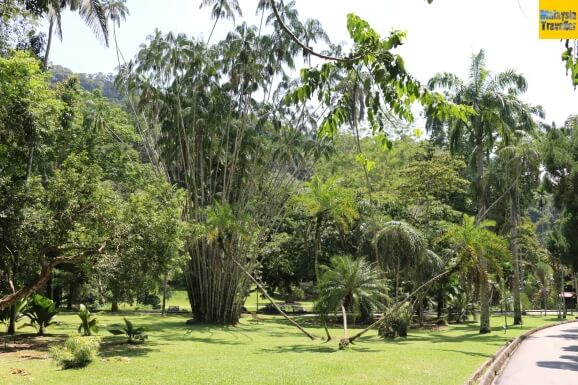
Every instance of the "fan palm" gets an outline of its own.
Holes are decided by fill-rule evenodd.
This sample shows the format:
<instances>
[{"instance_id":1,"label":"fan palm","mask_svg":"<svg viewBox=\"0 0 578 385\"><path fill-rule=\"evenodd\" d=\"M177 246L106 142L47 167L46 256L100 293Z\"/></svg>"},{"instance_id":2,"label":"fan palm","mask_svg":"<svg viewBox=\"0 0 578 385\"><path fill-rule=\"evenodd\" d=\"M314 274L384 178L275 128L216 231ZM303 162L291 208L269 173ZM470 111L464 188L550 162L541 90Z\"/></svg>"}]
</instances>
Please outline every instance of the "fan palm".
<instances>
[{"instance_id":1,"label":"fan palm","mask_svg":"<svg viewBox=\"0 0 578 385\"><path fill-rule=\"evenodd\" d=\"M407 223L398 221L389 221L375 234L374 245L378 262L383 269L387 268L393 273L394 289L394 295L397 300L399 295L400 281L402 271L406 270L411 266L415 266L420 264L419 262L428 256L426 243L421 233Z\"/></svg>"},{"instance_id":2,"label":"fan palm","mask_svg":"<svg viewBox=\"0 0 578 385\"><path fill-rule=\"evenodd\" d=\"M331 265L325 268L319 284L319 298L316 306L324 311L341 311L343 320L344 337L340 346L347 346L348 339L347 312L358 312L364 303L377 307L381 307L387 298L386 294L387 286L381 272L377 266L369 263L363 258L354 259L349 256L336 256L331 259Z\"/></svg>"}]
</instances>

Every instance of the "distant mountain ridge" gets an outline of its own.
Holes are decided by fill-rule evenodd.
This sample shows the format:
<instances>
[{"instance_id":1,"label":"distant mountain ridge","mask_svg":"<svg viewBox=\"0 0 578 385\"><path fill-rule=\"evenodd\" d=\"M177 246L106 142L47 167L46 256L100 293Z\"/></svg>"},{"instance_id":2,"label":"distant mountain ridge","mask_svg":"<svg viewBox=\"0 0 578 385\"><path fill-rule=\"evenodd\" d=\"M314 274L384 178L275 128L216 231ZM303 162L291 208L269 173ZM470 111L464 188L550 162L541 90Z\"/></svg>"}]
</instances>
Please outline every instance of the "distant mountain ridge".
<instances>
[{"instance_id":1,"label":"distant mountain ridge","mask_svg":"<svg viewBox=\"0 0 578 385\"><path fill-rule=\"evenodd\" d=\"M83 89L89 92L98 89L101 91L103 96L117 102L121 102L123 98L115 87L113 74L105 74L99 73L95 74L75 73L71 70L65 67L58 65L54 65L51 70L52 76L51 83L57 83L67 79L72 76L77 76L80 84Z\"/></svg>"}]
</instances>

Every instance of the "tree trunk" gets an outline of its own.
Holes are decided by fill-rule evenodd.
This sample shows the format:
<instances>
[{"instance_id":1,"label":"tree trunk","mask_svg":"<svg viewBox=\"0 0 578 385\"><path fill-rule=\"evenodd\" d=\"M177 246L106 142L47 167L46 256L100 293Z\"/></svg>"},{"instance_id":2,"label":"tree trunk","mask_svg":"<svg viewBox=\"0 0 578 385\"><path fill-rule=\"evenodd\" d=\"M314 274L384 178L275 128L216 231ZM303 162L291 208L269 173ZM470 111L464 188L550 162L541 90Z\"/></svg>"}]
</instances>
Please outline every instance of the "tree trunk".
<instances>
[{"instance_id":1,"label":"tree trunk","mask_svg":"<svg viewBox=\"0 0 578 385\"><path fill-rule=\"evenodd\" d=\"M348 339L348 334L347 317L347 313L344 305L342 303L341 307L343 320L342 319L344 331L344 338L347 339Z\"/></svg>"},{"instance_id":2,"label":"tree trunk","mask_svg":"<svg viewBox=\"0 0 578 385\"><path fill-rule=\"evenodd\" d=\"M520 296L520 271L519 252L517 244L518 240L518 229L520 221L519 206L519 193L517 184L510 190L511 200L511 210L510 214L511 230L510 247L513 259L513 276L512 282L513 304L514 316L513 325L522 325L522 316Z\"/></svg>"},{"instance_id":3,"label":"tree trunk","mask_svg":"<svg viewBox=\"0 0 578 385\"><path fill-rule=\"evenodd\" d=\"M53 36L54 21L53 23L52 19L49 23L48 39L47 42L46 49L42 64L42 68L45 72L46 71L48 67L48 62Z\"/></svg>"},{"instance_id":4,"label":"tree trunk","mask_svg":"<svg viewBox=\"0 0 578 385\"><path fill-rule=\"evenodd\" d=\"M347 339L347 344L344 346L340 343L340 349L346 346L362 336L370 330L382 324L386 319L386 318L399 309L406 303L414 296L429 286L433 283L455 271L459 265L454 265L453 267L449 268L437 275L432 278L420 286L411 293L403 300L398 302L393 306L389 309L385 311L383 315L377 320L373 323L357 333L350 338Z\"/></svg>"},{"instance_id":5,"label":"tree trunk","mask_svg":"<svg viewBox=\"0 0 578 385\"><path fill-rule=\"evenodd\" d=\"M111 312L115 313L119 312L119 304L117 300L116 299L112 299L111 306Z\"/></svg>"},{"instance_id":6,"label":"tree trunk","mask_svg":"<svg viewBox=\"0 0 578 385\"><path fill-rule=\"evenodd\" d=\"M216 242L212 243L203 240L189 247L190 258L185 271L188 295L194 319L199 322L222 325L236 325L240 317L245 298L238 293L247 293L249 288L249 282L240 268L225 253L224 249ZM245 260L244 256L239 256L240 260Z\"/></svg>"},{"instance_id":7,"label":"tree trunk","mask_svg":"<svg viewBox=\"0 0 578 385\"><path fill-rule=\"evenodd\" d=\"M332 340L332 336L331 336L327 326L327 318L324 314L320 317L322 318L322 322L326 336L326 342L328 342Z\"/></svg>"},{"instance_id":8,"label":"tree trunk","mask_svg":"<svg viewBox=\"0 0 578 385\"><path fill-rule=\"evenodd\" d=\"M50 277L52 270L57 266L64 263L74 263L83 257L87 256L100 254L105 248L106 244L102 244L98 249L86 250L74 256L63 256L54 258L50 263L45 263L42 267L40 275L30 285L3 297L0 297L0 310L1 310L13 304L17 301L26 298L30 293L35 292L42 288Z\"/></svg>"},{"instance_id":9,"label":"tree trunk","mask_svg":"<svg viewBox=\"0 0 578 385\"><path fill-rule=\"evenodd\" d=\"M67 300L67 310L70 311L72 310L73 303L76 290L76 280L74 276L73 277L69 286L69 292Z\"/></svg>"},{"instance_id":10,"label":"tree trunk","mask_svg":"<svg viewBox=\"0 0 578 385\"><path fill-rule=\"evenodd\" d=\"M444 299L443 290L441 289L440 288L437 294L437 318L438 320L442 319L443 314L444 310Z\"/></svg>"},{"instance_id":11,"label":"tree trunk","mask_svg":"<svg viewBox=\"0 0 578 385\"><path fill-rule=\"evenodd\" d=\"M319 262L319 255L321 252L321 234L320 236L322 222L322 218L321 214L316 217L315 234L315 241L314 260L316 280L318 284L320 279Z\"/></svg>"},{"instance_id":12,"label":"tree trunk","mask_svg":"<svg viewBox=\"0 0 578 385\"><path fill-rule=\"evenodd\" d=\"M208 37L206 45L208 46L213 34L217 24L219 20L218 16L217 18L216 18L210 33L209 37Z\"/></svg>"},{"instance_id":13,"label":"tree trunk","mask_svg":"<svg viewBox=\"0 0 578 385\"><path fill-rule=\"evenodd\" d=\"M16 304L15 306L14 304L10 306L9 317L8 334L10 335L14 335L16 330L15 326L16 322L16 315L17 317L16 310Z\"/></svg>"},{"instance_id":14,"label":"tree trunk","mask_svg":"<svg viewBox=\"0 0 578 385\"><path fill-rule=\"evenodd\" d=\"M480 325L479 334L491 333L490 320L490 300L489 285L488 280L486 275L482 280L480 287Z\"/></svg>"},{"instance_id":15,"label":"tree trunk","mask_svg":"<svg viewBox=\"0 0 578 385\"><path fill-rule=\"evenodd\" d=\"M163 280L163 288L162 301L162 305L161 316L165 316L166 301L167 285L167 276L165 273Z\"/></svg>"},{"instance_id":16,"label":"tree trunk","mask_svg":"<svg viewBox=\"0 0 578 385\"><path fill-rule=\"evenodd\" d=\"M578 308L578 278L576 273L574 270L573 275L574 286L576 299L575 309Z\"/></svg>"}]
</instances>

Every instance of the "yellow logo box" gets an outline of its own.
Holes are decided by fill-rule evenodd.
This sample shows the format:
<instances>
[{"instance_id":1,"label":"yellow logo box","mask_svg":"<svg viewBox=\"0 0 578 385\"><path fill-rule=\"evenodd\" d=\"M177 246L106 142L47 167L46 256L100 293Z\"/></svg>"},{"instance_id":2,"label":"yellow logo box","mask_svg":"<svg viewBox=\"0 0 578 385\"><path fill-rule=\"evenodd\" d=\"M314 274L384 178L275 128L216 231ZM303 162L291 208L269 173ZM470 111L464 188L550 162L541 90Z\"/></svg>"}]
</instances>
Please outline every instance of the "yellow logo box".
<instances>
[{"instance_id":1,"label":"yellow logo box","mask_svg":"<svg viewBox=\"0 0 578 385\"><path fill-rule=\"evenodd\" d=\"M578 39L577 15L578 11L578 0L539 0L539 39Z\"/></svg>"}]
</instances>

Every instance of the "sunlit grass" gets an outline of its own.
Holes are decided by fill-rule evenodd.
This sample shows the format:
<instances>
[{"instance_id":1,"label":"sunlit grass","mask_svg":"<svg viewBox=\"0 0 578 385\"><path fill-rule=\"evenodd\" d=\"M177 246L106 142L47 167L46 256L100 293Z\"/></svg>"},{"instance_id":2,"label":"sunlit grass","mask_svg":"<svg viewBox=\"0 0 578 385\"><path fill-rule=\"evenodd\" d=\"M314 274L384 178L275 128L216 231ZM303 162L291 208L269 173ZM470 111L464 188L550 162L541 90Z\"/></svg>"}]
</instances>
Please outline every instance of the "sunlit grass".
<instances>
[{"instance_id":1,"label":"sunlit grass","mask_svg":"<svg viewBox=\"0 0 578 385\"><path fill-rule=\"evenodd\" d=\"M101 313L96 315L101 325L102 347L100 359L86 368L77 370L60 370L48 359L27 359L28 352L0 353L0 385L35 384L132 385L229 384L233 385L254 384L272 385L341 384L460 385L474 370L506 341L529 329L553 320L549 318L525 317L525 326L502 330L503 317L493 318L494 330L490 335L478 335L476 324L453 325L442 331L412 331L407 339L384 341L373 330L347 351L338 351L336 341L343 331L336 328L331 330L335 340L328 343L310 341L297 330L276 317L260 316L264 321L253 322L246 318L236 327L192 326L184 324L188 316L127 315L138 326L146 326L149 340L146 344L134 346L125 344L123 338L110 335L106 330L107 325L122 324L122 316ZM59 324L48 329L51 341L57 341L59 336L76 333L78 319L74 314L58 315ZM31 375L23 376L10 374L11 368L23 368ZM319 336L323 335L322 329L310 328Z\"/></svg>"}]
</instances>

